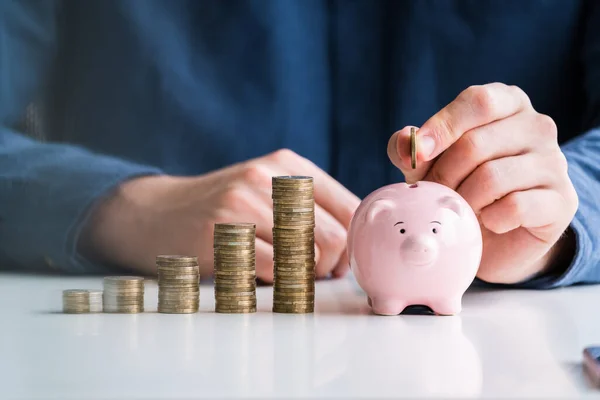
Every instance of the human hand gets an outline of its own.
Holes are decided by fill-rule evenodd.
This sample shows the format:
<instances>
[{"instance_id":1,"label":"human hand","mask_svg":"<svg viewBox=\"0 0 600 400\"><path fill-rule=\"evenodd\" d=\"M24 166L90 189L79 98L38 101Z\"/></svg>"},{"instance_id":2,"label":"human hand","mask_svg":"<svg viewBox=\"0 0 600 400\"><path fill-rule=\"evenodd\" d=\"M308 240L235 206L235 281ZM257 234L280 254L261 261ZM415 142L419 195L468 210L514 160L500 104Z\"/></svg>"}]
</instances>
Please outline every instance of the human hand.
<instances>
[{"instance_id":1,"label":"human hand","mask_svg":"<svg viewBox=\"0 0 600 400\"><path fill-rule=\"evenodd\" d=\"M483 255L477 276L484 281L495 283L516 283L548 270L569 245L572 238L563 235L578 208L578 197L567 172L567 161L557 142L557 127L551 118L535 111L527 95L518 87L494 83L488 85L468 87L453 101L429 119L417 132L418 153L416 170L411 169L410 148L410 127L406 127L392 135L388 144L388 154L393 164L403 172L408 183L423 180L440 183L457 191L472 207L479 219L483 236Z\"/></svg>"},{"instance_id":2,"label":"human hand","mask_svg":"<svg viewBox=\"0 0 600 400\"><path fill-rule=\"evenodd\" d=\"M343 276L348 270L346 247L347 230L352 216L361 200L311 162L289 150L282 150L197 177L152 176L137 178L122 184L107 200L100 203L85 231L82 242L86 252L96 259L128 267L141 272L152 274L156 273L155 256L159 254L198 255L201 276L213 274L213 228L216 222L256 222L256 259L257 277L266 282L273 282L273 221L271 191L271 177L281 175L307 175L313 177L315 188L315 244L316 276L321 279L331 273L335 277Z\"/></svg>"}]
</instances>

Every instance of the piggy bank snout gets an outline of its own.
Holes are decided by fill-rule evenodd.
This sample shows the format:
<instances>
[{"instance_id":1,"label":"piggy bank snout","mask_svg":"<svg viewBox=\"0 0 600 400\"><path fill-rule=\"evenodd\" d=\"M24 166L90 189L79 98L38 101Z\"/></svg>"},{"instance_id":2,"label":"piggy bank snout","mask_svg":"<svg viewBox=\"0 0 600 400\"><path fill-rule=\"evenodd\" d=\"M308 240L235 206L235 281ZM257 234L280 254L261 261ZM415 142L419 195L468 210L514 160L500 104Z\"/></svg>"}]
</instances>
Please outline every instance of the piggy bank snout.
<instances>
[{"instance_id":1,"label":"piggy bank snout","mask_svg":"<svg viewBox=\"0 0 600 400\"><path fill-rule=\"evenodd\" d=\"M406 238L400 247L401 256L408 263L412 265L428 265L432 263L436 260L438 253L438 243L432 236L421 234L414 234Z\"/></svg>"}]
</instances>

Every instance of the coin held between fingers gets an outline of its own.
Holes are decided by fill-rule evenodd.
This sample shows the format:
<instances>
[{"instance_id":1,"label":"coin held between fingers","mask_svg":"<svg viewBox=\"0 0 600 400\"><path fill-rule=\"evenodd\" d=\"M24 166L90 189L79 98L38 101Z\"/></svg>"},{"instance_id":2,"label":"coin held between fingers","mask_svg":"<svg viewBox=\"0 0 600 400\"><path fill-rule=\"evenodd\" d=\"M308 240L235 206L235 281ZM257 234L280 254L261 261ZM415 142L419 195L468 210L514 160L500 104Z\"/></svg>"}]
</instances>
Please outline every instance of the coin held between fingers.
<instances>
[{"instance_id":1,"label":"coin held between fingers","mask_svg":"<svg viewBox=\"0 0 600 400\"><path fill-rule=\"evenodd\" d=\"M417 165L416 155L417 153L417 148L416 129L413 127L411 127L410 132L410 136L411 158L411 165L412 169L416 169Z\"/></svg>"}]
</instances>

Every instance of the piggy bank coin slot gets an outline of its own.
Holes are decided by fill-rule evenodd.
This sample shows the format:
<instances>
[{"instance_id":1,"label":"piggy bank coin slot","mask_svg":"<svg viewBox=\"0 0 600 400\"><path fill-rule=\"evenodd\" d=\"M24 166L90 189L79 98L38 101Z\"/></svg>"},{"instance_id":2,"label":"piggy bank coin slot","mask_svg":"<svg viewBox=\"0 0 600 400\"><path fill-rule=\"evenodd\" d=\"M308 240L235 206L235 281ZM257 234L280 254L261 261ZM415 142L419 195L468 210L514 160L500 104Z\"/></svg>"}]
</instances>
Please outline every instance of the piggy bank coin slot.
<instances>
[{"instance_id":1,"label":"piggy bank coin slot","mask_svg":"<svg viewBox=\"0 0 600 400\"><path fill-rule=\"evenodd\" d=\"M416 183L409 185L409 188L418 188L418 184Z\"/></svg>"}]
</instances>

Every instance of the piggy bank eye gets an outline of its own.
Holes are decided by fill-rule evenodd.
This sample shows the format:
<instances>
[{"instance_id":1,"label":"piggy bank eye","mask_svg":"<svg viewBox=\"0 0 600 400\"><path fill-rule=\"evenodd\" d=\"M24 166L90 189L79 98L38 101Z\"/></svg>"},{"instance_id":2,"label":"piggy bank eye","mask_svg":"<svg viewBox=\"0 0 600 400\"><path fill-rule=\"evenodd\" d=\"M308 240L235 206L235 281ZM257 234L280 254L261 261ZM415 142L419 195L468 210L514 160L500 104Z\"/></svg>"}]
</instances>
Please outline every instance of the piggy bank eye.
<instances>
[{"instance_id":1,"label":"piggy bank eye","mask_svg":"<svg viewBox=\"0 0 600 400\"><path fill-rule=\"evenodd\" d=\"M400 233L403 234L405 233L405 229L401 228L403 229L400 229Z\"/></svg>"},{"instance_id":2,"label":"piggy bank eye","mask_svg":"<svg viewBox=\"0 0 600 400\"><path fill-rule=\"evenodd\" d=\"M435 228L433 228L432 231L435 235L437 233L437 229Z\"/></svg>"}]
</instances>

